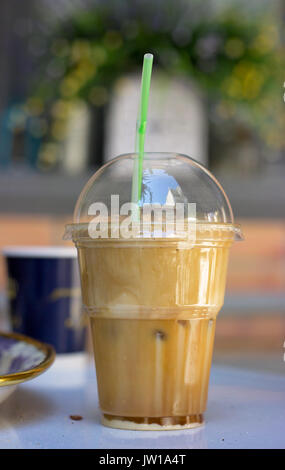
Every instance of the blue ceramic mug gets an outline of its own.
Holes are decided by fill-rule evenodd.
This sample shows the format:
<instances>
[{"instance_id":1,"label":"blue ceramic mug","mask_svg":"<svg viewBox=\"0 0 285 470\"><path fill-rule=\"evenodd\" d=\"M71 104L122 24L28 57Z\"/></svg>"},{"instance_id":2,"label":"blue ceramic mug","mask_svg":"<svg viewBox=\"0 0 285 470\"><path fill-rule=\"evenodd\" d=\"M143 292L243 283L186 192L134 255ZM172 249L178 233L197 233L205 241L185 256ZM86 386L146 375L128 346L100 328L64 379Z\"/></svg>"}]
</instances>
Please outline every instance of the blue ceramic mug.
<instances>
[{"instance_id":1,"label":"blue ceramic mug","mask_svg":"<svg viewBox=\"0 0 285 470\"><path fill-rule=\"evenodd\" d=\"M85 319L82 310L79 273L76 249L69 247L7 247L2 250L6 261L8 280L8 300L9 316L12 330L29 336L54 346L57 353L79 352L85 349L86 329Z\"/></svg>"}]
</instances>

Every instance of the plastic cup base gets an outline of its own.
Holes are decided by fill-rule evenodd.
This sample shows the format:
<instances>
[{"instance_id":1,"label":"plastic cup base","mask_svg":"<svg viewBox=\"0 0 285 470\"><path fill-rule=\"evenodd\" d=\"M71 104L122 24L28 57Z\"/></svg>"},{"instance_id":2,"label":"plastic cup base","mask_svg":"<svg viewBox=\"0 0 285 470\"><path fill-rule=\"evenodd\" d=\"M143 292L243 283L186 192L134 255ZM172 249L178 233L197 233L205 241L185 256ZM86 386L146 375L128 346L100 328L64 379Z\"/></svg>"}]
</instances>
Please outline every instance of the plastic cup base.
<instances>
[{"instance_id":1,"label":"plastic cup base","mask_svg":"<svg viewBox=\"0 0 285 470\"><path fill-rule=\"evenodd\" d=\"M101 421L104 426L119 429L127 430L150 431L167 431L188 429L200 427L204 424L203 414L173 417L142 418L136 418L115 416L106 414L103 414Z\"/></svg>"}]
</instances>

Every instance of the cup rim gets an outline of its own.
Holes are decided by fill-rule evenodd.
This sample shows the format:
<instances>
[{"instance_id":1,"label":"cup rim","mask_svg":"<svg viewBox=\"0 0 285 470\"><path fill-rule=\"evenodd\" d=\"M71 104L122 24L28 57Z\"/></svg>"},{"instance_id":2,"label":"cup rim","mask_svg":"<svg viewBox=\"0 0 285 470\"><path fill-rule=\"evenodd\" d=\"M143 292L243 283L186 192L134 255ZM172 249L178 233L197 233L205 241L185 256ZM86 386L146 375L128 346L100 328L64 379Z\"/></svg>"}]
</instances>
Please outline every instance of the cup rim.
<instances>
[{"instance_id":1,"label":"cup rim","mask_svg":"<svg viewBox=\"0 0 285 470\"><path fill-rule=\"evenodd\" d=\"M205 235L198 238L201 240L212 240L212 236L208 233L214 230L233 234L232 241L244 241L244 236L242 232L241 225L237 223L224 223L216 222L196 221L195 227ZM182 231L180 234L176 233L163 237L156 237L153 233L145 237L140 232L139 236L131 239L131 243L141 241L163 241L163 243L183 240L187 240L187 232ZM93 222L82 222L78 223L70 223L65 226L64 240L74 240L76 238L73 236L74 232L79 232L87 228ZM106 238L96 238L95 240L100 242L105 241L126 242L129 240L123 238L115 239L111 237ZM77 238L90 239L90 237L82 236ZM223 236L221 240L226 240ZM217 238L213 239L217 241Z\"/></svg>"},{"instance_id":2,"label":"cup rim","mask_svg":"<svg viewBox=\"0 0 285 470\"><path fill-rule=\"evenodd\" d=\"M62 246L34 246L36 245L28 246L13 246L4 246L1 251L3 256L7 257L30 258L77 258L77 252L76 248L72 247Z\"/></svg>"}]
</instances>

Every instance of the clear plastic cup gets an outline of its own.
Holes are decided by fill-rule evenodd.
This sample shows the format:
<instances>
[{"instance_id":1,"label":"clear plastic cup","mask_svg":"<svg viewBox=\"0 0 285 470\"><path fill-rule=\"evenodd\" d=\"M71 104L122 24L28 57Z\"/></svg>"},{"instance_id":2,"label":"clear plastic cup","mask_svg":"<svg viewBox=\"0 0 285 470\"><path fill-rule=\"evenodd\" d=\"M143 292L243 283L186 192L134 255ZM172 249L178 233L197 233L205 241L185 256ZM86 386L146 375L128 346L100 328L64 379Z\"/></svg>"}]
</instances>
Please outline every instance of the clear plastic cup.
<instances>
[{"instance_id":1,"label":"clear plastic cup","mask_svg":"<svg viewBox=\"0 0 285 470\"><path fill-rule=\"evenodd\" d=\"M207 403L208 387L217 314L223 305L229 248L235 240L242 238L240 227L235 225L230 204L221 186L209 171L191 158L183 155L163 153L145 154L143 164L143 185L138 218L128 211L132 190L132 175L136 154L122 155L106 164L88 181L79 198L74 213L74 223L66 227L65 238L72 238L78 250L83 303L90 319L102 421L107 426L128 429L162 430L187 428L202 425Z\"/></svg>"}]
</instances>

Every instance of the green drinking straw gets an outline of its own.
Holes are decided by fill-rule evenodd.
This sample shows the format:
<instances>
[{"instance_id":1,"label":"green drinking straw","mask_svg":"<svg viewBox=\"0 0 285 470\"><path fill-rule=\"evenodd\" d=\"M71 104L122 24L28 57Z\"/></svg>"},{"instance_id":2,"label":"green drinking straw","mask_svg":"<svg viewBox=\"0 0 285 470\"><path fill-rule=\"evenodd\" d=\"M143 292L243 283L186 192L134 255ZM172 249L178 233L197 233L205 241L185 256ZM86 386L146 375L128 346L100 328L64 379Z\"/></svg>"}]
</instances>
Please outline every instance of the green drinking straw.
<instances>
[{"instance_id":1,"label":"green drinking straw","mask_svg":"<svg viewBox=\"0 0 285 470\"><path fill-rule=\"evenodd\" d=\"M138 204L141 198L144 151L145 136L147 120L148 103L153 59L153 55L149 53L144 55L141 84L141 90L139 108L138 117L136 127L136 132L135 151L137 155L134 160L134 164L132 184L132 202L136 204L137 208L137 213L135 218L139 221L139 211Z\"/></svg>"}]
</instances>

